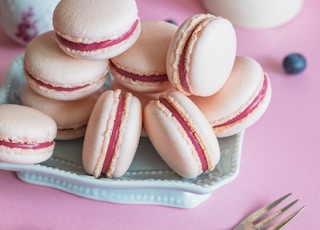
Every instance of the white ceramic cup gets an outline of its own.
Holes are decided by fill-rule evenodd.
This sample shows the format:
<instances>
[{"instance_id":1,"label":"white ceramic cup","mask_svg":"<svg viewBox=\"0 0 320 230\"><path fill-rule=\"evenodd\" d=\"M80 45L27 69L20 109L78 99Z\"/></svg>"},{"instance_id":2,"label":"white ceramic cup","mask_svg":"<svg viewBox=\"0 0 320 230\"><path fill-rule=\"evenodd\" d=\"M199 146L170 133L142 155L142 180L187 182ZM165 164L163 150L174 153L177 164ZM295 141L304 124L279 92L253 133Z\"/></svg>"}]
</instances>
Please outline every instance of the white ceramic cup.
<instances>
[{"instance_id":1,"label":"white ceramic cup","mask_svg":"<svg viewBox=\"0 0 320 230\"><path fill-rule=\"evenodd\" d=\"M256 29L266 29L271 28L282 25L288 22L296 16L297 16L301 9L303 4L303 0L202 0L202 3L207 12L217 16L221 16L229 20L236 26L247 28Z\"/></svg>"},{"instance_id":2,"label":"white ceramic cup","mask_svg":"<svg viewBox=\"0 0 320 230\"><path fill-rule=\"evenodd\" d=\"M18 43L24 45L28 44L34 37L40 34L53 29L52 23L52 19L53 11L59 0L0 0L0 20L2 28L5 34L9 36L13 40Z\"/></svg>"}]
</instances>

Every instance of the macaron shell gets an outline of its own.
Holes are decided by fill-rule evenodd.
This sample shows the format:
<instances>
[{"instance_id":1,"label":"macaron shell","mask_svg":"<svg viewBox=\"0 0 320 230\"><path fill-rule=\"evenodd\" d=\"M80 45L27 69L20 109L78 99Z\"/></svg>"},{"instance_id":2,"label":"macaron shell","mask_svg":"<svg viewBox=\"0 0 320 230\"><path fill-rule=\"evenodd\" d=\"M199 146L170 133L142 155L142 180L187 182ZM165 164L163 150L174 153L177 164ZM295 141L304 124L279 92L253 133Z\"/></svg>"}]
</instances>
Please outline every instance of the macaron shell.
<instances>
[{"instance_id":1,"label":"macaron shell","mask_svg":"<svg viewBox=\"0 0 320 230\"><path fill-rule=\"evenodd\" d=\"M114 119L119 95L122 90L108 90L100 96L93 110L89 120L84 140L82 159L84 168L87 172L95 177L99 177L101 173L106 154L106 152L114 123ZM121 177L129 167L132 161L139 142L141 130L142 122L141 105L138 99L127 93L129 99L125 104L126 109L122 119L122 123L120 127L118 140L115 152L110 166L111 170L107 172L107 177Z\"/></svg>"},{"instance_id":2,"label":"macaron shell","mask_svg":"<svg viewBox=\"0 0 320 230\"><path fill-rule=\"evenodd\" d=\"M200 160L189 137L180 125L176 119L173 119L172 114L157 100L151 102L144 108L144 125L148 136L161 157L173 170L183 177L188 178L194 178L202 173L202 168ZM185 120L187 120L199 139L202 146L203 146L210 170L212 170L218 162L220 158L220 149L217 139L208 122L204 116L196 106L183 94L177 91L171 91L159 96L161 97L170 98L169 100L175 101L175 105L183 115Z\"/></svg>"},{"instance_id":3,"label":"macaron shell","mask_svg":"<svg viewBox=\"0 0 320 230\"><path fill-rule=\"evenodd\" d=\"M119 68L128 72L142 76L149 76L153 75L157 76L162 75L166 75L166 58L169 45L172 38L177 30L177 26L163 21L147 20L141 22L142 29L138 40L127 50L123 53L111 59L111 63ZM119 83L132 90L139 92L159 92L167 90L172 87L169 81L159 82L155 82L135 80L125 77L120 74L110 64L110 69L113 75L118 81Z\"/></svg>"},{"instance_id":4,"label":"macaron shell","mask_svg":"<svg viewBox=\"0 0 320 230\"><path fill-rule=\"evenodd\" d=\"M0 147L0 162L12 163L17 164L35 164L43 162L47 160L52 156L54 149L54 145L47 148L39 150L30 150L14 149L6 147Z\"/></svg>"},{"instance_id":5,"label":"macaron shell","mask_svg":"<svg viewBox=\"0 0 320 230\"><path fill-rule=\"evenodd\" d=\"M115 39L119 36L126 32L138 17L138 9L134 0L123 0L119 1L109 0L97 0L93 1L83 0L61 0L55 8L53 16L53 25L56 32L75 42L86 43L99 42L111 39Z\"/></svg>"},{"instance_id":6,"label":"macaron shell","mask_svg":"<svg viewBox=\"0 0 320 230\"><path fill-rule=\"evenodd\" d=\"M33 90L26 84L23 88L20 96L22 104L39 110L47 114L55 120L57 124L58 131L56 139L59 140L69 140L77 138L84 136L87 124L92 110L100 94L102 94L103 90L99 90L92 94L84 98L76 100L68 101L64 101L51 99L43 96L37 93Z\"/></svg>"},{"instance_id":7,"label":"macaron shell","mask_svg":"<svg viewBox=\"0 0 320 230\"><path fill-rule=\"evenodd\" d=\"M32 88L42 95L55 99L64 100L62 99L70 100L74 100L88 95L99 89L104 84L108 67L108 61L103 60L94 61L75 59L62 52L56 43L53 38L54 34L52 30L38 36L30 42L26 49L24 59L24 67L27 81L31 88ZM88 85L82 89L71 91L58 91L41 86L29 76L31 76L55 87L65 87L69 88Z\"/></svg>"},{"instance_id":8,"label":"macaron shell","mask_svg":"<svg viewBox=\"0 0 320 230\"><path fill-rule=\"evenodd\" d=\"M39 143L52 142L56 136L57 128L55 121L47 115L35 109L20 105L8 104L0 104L0 115L1 119L0 124L0 140L8 141L16 143ZM27 164L43 162L53 154L54 143L48 147L39 149L30 149L10 148L0 145L0 161L11 163Z\"/></svg>"},{"instance_id":9,"label":"macaron shell","mask_svg":"<svg viewBox=\"0 0 320 230\"><path fill-rule=\"evenodd\" d=\"M170 114L167 114L163 112L159 112L157 108L157 101L151 101L147 106L144 113L145 115L144 124L146 128L148 137L152 140L153 145L161 157L168 165L172 169L176 172L183 177L190 178L196 177L198 175L202 172L201 167L201 163L191 152L192 147L193 149L192 143L184 141L187 137L183 131L177 128L173 128L171 127L178 127L178 122L174 120L169 118ZM180 153L186 153L183 157ZM157 137L160 141L155 141ZM168 130L171 128L173 129L169 132ZM174 142L177 144L170 144ZM163 121L160 124L159 121ZM167 144L169 140L169 144Z\"/></svg>"},{"instance_id":10,"label":"macaron shell","mask_svg":"<svg viewBox=\"0 0 320 230\"><path fill-rule=\"evenodd\" d=\"M54 120L50 117L42 112L35 109L20 105L10 104L1 104L0 106L1 128L0 139L5 141L8 137L13 141L29 140L33 140L35 142L44 142L48 141L53 140L56 135L56 124Z\"/></svg>"},{"instance_id":11,"label":"macaron shell","mask_svg":"<svg viewBox=\"0 0 320 230\"><path fill-rule=\"evenodd\" d=\"M254 99L259 93L262 88L265 73L259 63L252 58L245 56L237 56L233 69L226 83L218 93L208 97L204 97L190 96L190 98L199 108L205 115L213 127L224 123L233 118L248 107ZM271 98L271 87L269 78L266 75L267 81L267 91L263 101L259 104L258 108L245 119L243 119L236 124L231 125L227 127L215 128L214 129L218 138L235 134L241 131L246 127L258 120L267 108ZM248 121L243 121L248 119Z\"/></svg>"},{"instance_id":12,"label":"macaron shell","mask_svg":"<svg viewBox=\"0 0 320 230\"><path fill-rule=\"evenodd\" d=\"M230 22L226 19L208 14L199 14L193 16L185 21L179 28L171 42L168 50L167 61L167 72L170 82L180 91L188 95L209 96L217 92L225 83L232 69L236 54L236 36L234 28ZM185 68L187 72L186 79L189 90L184 89L180 80L179 67L182 56L183 50L186 45Z\"/></svg>"},{"instance_id":13,"label":"macaron shell","mask_svg":"<svg viewBox=\"0 0 320 230\"><path fill-rule=\"evenodd\" d=\"M201 36L199 36L197 41L195 42L189 57L190 63L190 75L191 77L187 78L192 93L204 96L216 93L225 83L232 69L236 55L236 38L234 29L232 25L228 20L221 18L216 18L209 22L201 31ZM202 82L196 77L199 73L204 74ZM207 57L200 60L198 57Z\"/></svg>"},{"instance_id":14,"label":"macaron shell","mask_svg":"<svg viewBox=\"0 0 320 230\"><path fill-rule=\"evenodd\" d=\"M136 29L130 37L117 45L106 48L89 51L77 51L66 47L57 41L62 49L68 54L74 57L93 59L104 59L113 57L123 52L133 44L137 39L140 33L141 28L138 14L138 10L135 0L129 0L116 1L112 0L95 0L94 2L85 0L61 0L57 6L53 14L53 22L54 30L62 37L73 42L89 44L116 39L128 31L137 19L139 23Z\"/></svg>"}]
</instances>

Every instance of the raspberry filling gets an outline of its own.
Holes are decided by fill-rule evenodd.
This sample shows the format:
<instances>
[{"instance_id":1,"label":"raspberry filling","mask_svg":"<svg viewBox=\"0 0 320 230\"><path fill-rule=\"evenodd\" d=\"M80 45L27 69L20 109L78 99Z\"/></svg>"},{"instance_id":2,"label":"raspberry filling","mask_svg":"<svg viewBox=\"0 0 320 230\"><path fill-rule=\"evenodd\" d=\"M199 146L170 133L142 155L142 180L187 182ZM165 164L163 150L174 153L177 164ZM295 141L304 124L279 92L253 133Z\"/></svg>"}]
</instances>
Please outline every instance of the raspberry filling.
<instances>
[{"instance_id":1,"label":"raspberry filling","mask_svg":"<svg viewBox=\"0 0 320 230\"><path fill-rule=\"evenodd\" d=\"M123 34L119 37L117 39L113 39L100 42L88 43L90 44L83 43L79 43L70 41L57 34L56 35L56 36L60 43L67 47L71 49L83 51L91 51L110 47L118 44L124 41L130 37L136 29L139 24L139 20L136 20L127 32Z\"/></svg>"},{"instance_id":2,"label":"raspberry filling","mask_svg":"<svg viewBox=\"0 0 320 230\"><path fill-rule=\"evenodd\" d=\"M160 103L161 103L171 112L173 117L177 120L184 130L190 139L200 159L202 166L202 170L205 171L208 169L208 165L206 157L202 147L199 140L192 130L191 128L178 111L168 100L164 98L160 98Z\"/></svg>"},{"instance_id":3,"label":"raspberry filling","mask_svg":"<svg viewBox=\"0 0 320 230\"><path fill-rule=\"evenodd\" d=\"M111 135L108 145L108 146L105 158L103 165L102 172L103 173L105 174L108 170L115 151L115 149L117 142L119 133L120 125L122 120L122 116L124 112L125 96L126 95L120 94L119 97L119 101L117 107L115 118Z\"/></svg>"},{"instance_id":4,"label":"raspberry filling","mask_svg":"<svg viewBox=\"0 0 320 230\"><path fill-rule=\"evenodd\" d=\"M182 52L180 56L179 65L179 75L180 83L182 87L186 92L191 93L190 90L188 83L186 77L187 79L187 74L186 65L185 61L186 57L187 48L191 38L197 27L198 26L199 26L201 22L193 29L193 30L187 40L185 44Z\"/></svg>"},{"instance_id":5,"label":"raspberry filling","mask_svg":"<svg viewBox=\"0 0 320 230\"><path fill-rule=\"evenodd\" d=\"M54 143L53 141L49 142L39 143L17 143L2 141L0 141L0 146L3 146L11 148L29 149L35 149L35 150L49 147L53 145Z\"/></svg>"},{"instance_id":6,"label":"raspberry filling","mask_svg":"<svg viewBox=\"0 0 320 230\"><path fill-rule=\"evenodd\" d=\"M235 117L222 124L220 124L213 127L216 128L217 128L229 125L234 123L244 118L249 114L256 108L265 96L267 90L268 84L268 82L266 77L264 74L264 80L262 88L259 93L254 99L251 103L245 110Z\"/></svg>"},{"instance_id":7,"label":"raspberry filling","mask_svg":"<svg viewBox=\"0 0 320 230\"><path fill-rule=\"evenodd\" d=\"M119 68L119 67L114 64L115 63L110 62L110 64L114 70L122 76L124 76L127 78L129 78L135 81L150 82L163 82L168 81L168 78L166 74L152 75L142 75L131 73Z\"/></svg>"},{"instance_id":8,"label":"raspberry filling","mask_svg":"<svg viewBox=\"0 0 320 230\"><path fill-rule=\"evenodd\" d=\"M53 90L60 91L70 92L82 89L89 86L90 84L81 85L81 86L72 87L68 87L54 86L50 84L44 82L33 77L32 75L28 73L29 77L39 85L46 88Z\"/></svg>"}]
</instances>

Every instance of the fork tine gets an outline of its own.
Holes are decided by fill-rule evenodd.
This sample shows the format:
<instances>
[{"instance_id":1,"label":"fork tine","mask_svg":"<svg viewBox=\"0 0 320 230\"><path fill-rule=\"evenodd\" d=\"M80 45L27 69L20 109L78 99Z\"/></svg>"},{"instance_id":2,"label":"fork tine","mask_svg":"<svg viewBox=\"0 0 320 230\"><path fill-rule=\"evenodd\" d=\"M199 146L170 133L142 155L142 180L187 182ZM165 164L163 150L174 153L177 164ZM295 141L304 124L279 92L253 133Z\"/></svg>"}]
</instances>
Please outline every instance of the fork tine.
<instances>
[{"instance_id":1,"label":"fork tine","mask_svg":"<svg viewBox=\"0 0 320 230\"><path fill-rule=\"evenodd\" d=\"M265 206L252 213L252 214L248 216L247 220L252 221L250 222L255 222L255 221L263 216L273 208L283 201L285 199L293 193L289 193L284 196Z\"/></svg>"},{"instance_id":2,"label":"fork tine","mask_svg":"<svg viewBox=\"0 0 320 230\"><path fill-rule=\"evenodd\" d=\"M288 223L302 211L305 207L304 206L302 207L290 215L285 218L281 221L275 225L271 227L270 227L266 230L278 230L280 229Z\"/></svg>"},{"instance_id":3,"label":"fork tine","mask_svg":"<svg viewBox=\"0 0 320 230\"><path fill-rule=\"evenodd\" d=\"M271 215L257 223L255 225L258 229L262 228L262 227L267 225L268 224L276 218L287 210L295 204L298 200L297 198L296 200L287 205Z\"/></svg>"}]
</instances>

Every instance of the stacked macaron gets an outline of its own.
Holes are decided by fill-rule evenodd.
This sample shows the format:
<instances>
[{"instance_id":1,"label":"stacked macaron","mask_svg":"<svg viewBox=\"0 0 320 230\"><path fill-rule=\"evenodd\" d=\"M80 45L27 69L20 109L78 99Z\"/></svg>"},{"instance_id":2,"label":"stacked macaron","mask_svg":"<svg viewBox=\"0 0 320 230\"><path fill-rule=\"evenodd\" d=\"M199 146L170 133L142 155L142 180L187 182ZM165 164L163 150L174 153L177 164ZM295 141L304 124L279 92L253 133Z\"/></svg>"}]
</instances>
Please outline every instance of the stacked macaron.
<instances>
[{"instance_id":1,"label":"stacked macaron","mask_svg":"<svg viewBox=\"0 0 320 230\"><path fill-rule=\"evenodd\" d=\"M258 63L250 57L241 57L236 55L236 34L232 24L226 19L209 14L197 14L187 19L180 26L164 21L139 19L136 2L132 0L115 1L109 0L94 0L94 4L86 0L61 0L54 11L53 20L54 30L38 36L28 46L25 53L24 64L26 84L21 94L21 100L23 104L39 110L55 120L57 127L56 139L65 140L83 137L83 145L82 160L85 171L96 178L103 176L114 178L122 177L130 167L139 143L140 137L144 133L150 140L161 157L173 171L184 178L194 178L205 172L214 170L220 159L219 137L226 137L243 131L257 121L267 109L271 95L270 81ZM108 90L104 86L108 70L113 79Z\"/></svg>"},{"instance_id":2,"label":"stacked macaron","mask_svg":"<svg viewBox=\"0 0 320 230\"><path fill-rule=\"evenodd\" d=\"M129 0L122 2L95 0L95 4L85 0L68 1L59 1L54 11L53 18L54 30L40 35L31 41L26 49L24 59L24 68L26 79L26 85L21 94L21 100L22 104L38 109L48 114L57 122L57 140L68 140L83 137L93 108L97 100L104 90L104 86L109 68L109 58L119 54L129 48L136 40L140 33L140 22L135 1ZM124 14L115 13L120 11Z\"/></svg>"},{"instance_id":3,"label":"stacked macaron","mask_svg":"<svg viewBox=\"0 0 320 230\"><path fill-rule=\"evenodd\" d=\"M236 51L237 44L235 31L233 25L226 19L209 14L197 14L187 19L179 26L160 21L141 21L141 33L137 41L127 51L110 59L110 70L114 78L111 85L112 89L118 88L136 95L142 101L143 115L143 127L148 137L161 157L176 173L185 178L194 178L206 171L213 171L220 158L220 151L217 138L227 137L241 132L256 122L266 110L270 101L271 93L270 81L257 61L249 57L237 56Z\"/></svg>"},{"instance_id":4,"label":"stacked macaron","mask_svg":"<svg viewBox=\"0 0 320 230\"><path fill-rule=\"evenodd\" d=\"M39 140L32 138L20 137L21 130L25 130L26 135L32 135L31 125L27 126L25 121L18 122L12 129L9 138L1 128L6 130L8 121L0 121L1 138L0 151L0 160L12 163L38 163L47 159L53 154L54 146L54 140L69 140L84 137L91 114L96 103L105 90L104 87L109 69L109 59L125 51L136 41L140 33L140 21L135 0L114 1L110 0L95 0L94 4L85 0L79 1L61 0L53 12L53 20L54 30L42 34L34 38L26 47L23 66L25 75L25 84L21 92L20 97L22 106L12 108L19 114L28 114L30 107L44 115L44 119L39 115L25 117L33 124L39 119L39 129L33 129L33 132L41 131ZM37 142L41 140L41 135L50 133L44 155L42 152L42 157L29 156L45 151L41 142L37 148ZM132 123L138 124L142 122L141 116L137 115ZM140 138L141 128L134 128ZM42 125L50 122L55 124ZM139 105L137 110L141 113ZM134 146L131 152L135 152ZM129 166L131 160L127 160ZM125 101L126 107L129 102ZM15 126L21 128L16 130ZM48 121L40 122L46 119ZM33 145L29 144L29 140ZM8 107L3 107L2 110Z\"/></svg>"},{"instance_id":5,"label":"stacked macaron","mask_svg":"<svg viewBox=\"0 0 320 230\"><path fill-rule=\"evenodd\" d=\"M69 140L83 136L91 111L99 93L104 85L108 68L108 62L105 60L99 60L93 61L82 59L76 59L64 53L59 47L53 38L55 32L49 31L34 38L27 46L24 57L24 69L26 81L26 85L21 94L21 101L23 105L31 106L48 114L54 118L57 123L58 131L57 139Z\"/></svg>"}]
</instances>

